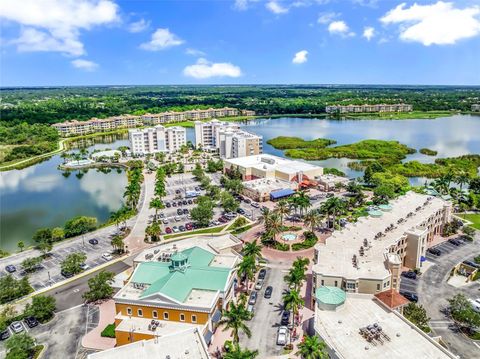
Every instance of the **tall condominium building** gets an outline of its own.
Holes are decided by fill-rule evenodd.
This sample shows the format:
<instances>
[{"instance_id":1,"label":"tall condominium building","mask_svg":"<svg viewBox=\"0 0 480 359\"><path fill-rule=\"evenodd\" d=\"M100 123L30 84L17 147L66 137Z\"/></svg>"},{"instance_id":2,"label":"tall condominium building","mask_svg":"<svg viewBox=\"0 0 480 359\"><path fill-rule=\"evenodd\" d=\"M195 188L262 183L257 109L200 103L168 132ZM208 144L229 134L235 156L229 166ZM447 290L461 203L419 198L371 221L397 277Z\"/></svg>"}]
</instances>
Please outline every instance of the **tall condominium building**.
<instances>
[{"instance_id":1,"label":"tall condominium building","mask_svg":"<svg viewBox=\"0 0 480 359\"><path fill-rule=\"evenodd\" d=\"M181 146L186 144L186 129L178 126L166 128L160 125L154 127L142 129L129 130L130 148L133 154L144 154L160 152L167 152L171 153L179 150Z\"/></svg>"},{"instance_id":2,"label":"tall condominium building","mask_svg":"<svg viewBox=\"0 0 480 359\"><path fill-rule=\"evenodd\" d=\"M223 122L215 120L208 122L195 121L195 144L198 149L200 147L208 150L214 150L219 152L220 157L225 158L234 158L261 154L263 151L262 136L255 135L240 129L239 125L235 123Z\"/></svg>"},{"instance_id":3,"label":"tall condominium building","mask_svg":"<svg viewBox=\"0 0 480 359\"><path fill-rule=\"evenodd\" d=\"M400 104L380 104L370 105L366 104L362 105L338 105L326 106L326 113L357 113L392 112L409 112L413 110L413 106L409 104L398 103Z\"/></svg>"},{"instance_id":4,"label":"tall condominium building","mask_svg":"<svg viewBox=\"0 0 480 359\"><path fill-rule=\"evenodd\" d=\"M375 294L392 288L398 290L400 283L400 275L404 266L412 269L422 267L427 248L435 236L441 234L443 226L451 220L451 203L440 198L409 192L387 205L382 205L377 209L373 209L369 212L369 216L360 218L358 222L349 224L343 229L334 233L331 237L327 238L325 244L316 244L313 270L313 291L322 286L338 287L348 292L359 293Z\"/></svg>"}]
</instances>

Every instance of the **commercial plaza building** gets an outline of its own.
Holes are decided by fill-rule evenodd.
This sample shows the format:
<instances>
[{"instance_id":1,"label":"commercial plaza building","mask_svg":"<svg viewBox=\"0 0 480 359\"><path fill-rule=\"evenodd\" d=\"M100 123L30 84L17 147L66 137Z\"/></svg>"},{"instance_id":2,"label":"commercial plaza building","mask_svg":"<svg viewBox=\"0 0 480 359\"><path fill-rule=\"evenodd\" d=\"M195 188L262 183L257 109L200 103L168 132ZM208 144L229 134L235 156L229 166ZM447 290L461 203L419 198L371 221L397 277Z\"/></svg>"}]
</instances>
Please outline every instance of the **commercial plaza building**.
<instances>
[{"instance_id":1,"label":"commercial plaza building","mask_svg":"<svg viewBox=\"0 0 480 359\"><path fill-rule=\"evenodd\" d=\"M330 359L376 359L385 358L394 359L398 358L447 359L458 358L402 316L399 312L392 310L377 298L371 295L347 293L336 287L320 287L316 292L315 316L313 322L315 332L327 345Z\"/></svg>"},{"instance_id":2,"label":"commercial plaza building","mask_svg":"<svg viewBox=\"0 0 480 359\"><path fill-rule=\"evenodd\" d=\"M218 152L221 158L234 158L259 154L263 152L262 137L245 131L241 130L239 124L227 122L222 122L214 119L214 120L207 122L195 121L195 147Z\"/></svg>"},{"instance_id":3,"label":"commercial plaza building","mask_svg":"<svg viewBox=\"0 0 480 359\"><path fill-rule=\"evenodd\" d=\"M165 128L164 126L158 125L157 126L143 129L133 129L129 130L129 139L131 152L136 155L139 154L146 154L160 152L167 152L172 153L179 150L181 146L186 145L186 131L184 127L177 126Z\"/></svg>"},{"instance_id":4,"label":"commercial plaza building","mask_svg":"<svg viewBox=\"0 0 480 359\"><path fill-rule=\"evenodd\" d=\"M408 104L398 103L400 104L379 104L371 105L367 104L361 105L336 105L326 106L325 110L328 113L363 113L386 112L409 112L413 110L413 106Z\"/></svg>"},{"instance_id":5,"label":"commercial plaza building","mask_svg":"<svg viewBox=\"0 0 480 359\"><path fill-rule=\"evenodd\" d=\"M371 210L368 217L362 217L355 223L347 224L345 228L326 239L325 244L316 244L315 249L313 272L313 291L322 286L338 287L348 292L373 294L387 290L391 288L398 290L400 282L400 277L403 267L413 268L421 268L427 248L434 236L440 234L445 223L451 221L451 203L438 198L409 192L390 203Z\"/></svg>"},{"instance_id":6,"label":"commercial plaza building","mask_svg":"<svg viewBox=\"0 0 480 359\"><path fill-rule=\"evenodd\" d=\"M114 297L116 311L115 328L117 346L188 330L198 330L204 337L208 345L221 317L221 312L233 295L235 279L235 270L240 258L235 249L241 246L241 242L228 234L218 236L195 237L147 249L135 258L133 273L122 288Z\"/></svg>"}]
</instances>

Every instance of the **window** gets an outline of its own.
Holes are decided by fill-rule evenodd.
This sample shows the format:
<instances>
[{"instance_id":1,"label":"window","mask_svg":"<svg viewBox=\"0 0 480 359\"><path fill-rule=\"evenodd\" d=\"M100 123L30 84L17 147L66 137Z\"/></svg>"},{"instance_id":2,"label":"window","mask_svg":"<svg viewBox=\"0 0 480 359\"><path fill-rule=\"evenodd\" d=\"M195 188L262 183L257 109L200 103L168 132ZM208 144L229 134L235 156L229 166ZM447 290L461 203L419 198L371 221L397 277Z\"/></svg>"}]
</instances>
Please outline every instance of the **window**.
<instances>
[{"instance_id":1,"label":"window","mask_svg":"<svg viewBox=\"0 0 480 359\"><path fill-rule=\"evenodd\" d=\"M127 315L132 315L132 310L129 306L127 309Z\"/></svg>"},{"instance_id":2,"label":"window","mask_svg":"<svg viewBox=\"0 0 480 359\"><path fill-rule=\"evenodd\" d=\"M321 285L324 286L324 280L322 279L321 281Z\"/></svg>"},{"instance_id":3,"label":"window","mask_svg":"<svg viewBox=\"0 0 480 359\"><path fill-rule=\"evenodd\" d=\"M355 290L356 286L356 284L354 283L347 283L346 285L347 289L351 290Z\"/></svg>"},{"instance_id":4,"label":"window","mask_svg":"<svg viewBox=\"0 0 480 359\"><path fill-rule=\"evenodd\" d=\"M163 315L164 320L169 320L169 313L168 312L164 312Z\"/></svg>"},{"instance_id":5,"label":"window","mask_svg":"<svg viewBox=\"0 0 480 359\"><path fill-rule=\"evenodd\" d=\"M197 321L197 316L196 315L192 315L191 318L192 323L196 323Z\"/></svg>"},{"instance_id":6,"label":"window","mask_svg":"<svg viewBox=\"0 0 480 359\"><path fill-rule=\"evenodd\" d=\"M141 317L143 316L143 310L142 309L138 309L137 312L138 316Z\"/></svg>"},{"instance_id":7,"label":"window","mask_svg":"<svg viewBox=\"0 0 480 359\"><path fill-rule=\"evenodd\" d=\"M380 289L380 284L377 284L377 291L381 290Z\"/></svg>"},{"instance_id":8,"label":"window","mask_svg":"<svg viewBox=\"0 0 480 359\"><path fill-rule=\"evenodd\" d=\"M336 287L338 286L338 282L336 280L334 283L335 288Z\"/></svg>"},{"instance_id":9,"label":"window","mask_svg":"<svg viewBox=\"0 0 480 359\"><path fill-rule=\"evenodd\" d=\"M185 321L185 316L182 312L180 315L180 321L183 322Z\"/></svg>"},{"instance_id":10,"label":"window","mask_svg":"<svg viewBox=\"0 0 480 359\"><path fill-rule=\"evenodd\" d=\"M153 318L158 318L158 313L155 309L153 312L152 310L152 314Z\"/></svg>"}]
</instances>

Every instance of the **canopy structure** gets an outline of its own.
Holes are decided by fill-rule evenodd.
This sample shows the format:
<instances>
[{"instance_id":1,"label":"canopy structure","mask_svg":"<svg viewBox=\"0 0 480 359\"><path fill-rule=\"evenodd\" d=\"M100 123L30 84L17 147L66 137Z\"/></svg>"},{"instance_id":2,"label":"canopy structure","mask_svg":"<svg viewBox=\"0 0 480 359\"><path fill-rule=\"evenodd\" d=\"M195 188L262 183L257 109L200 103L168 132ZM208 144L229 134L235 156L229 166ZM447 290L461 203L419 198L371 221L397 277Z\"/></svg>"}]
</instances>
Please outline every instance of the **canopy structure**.
<instances>
[{"instance_id":1,"label":"canopy structure","mask_svg":"<svg viewBox=\"0 0 480 359\"><path fill-rule=\"evenodd\" d=\"M296 192L289 188L285 189L283 189L275 191L270 193L270 200L274 201L282 198L288 197L294 194Z\"/></svg>"}]
</instances>

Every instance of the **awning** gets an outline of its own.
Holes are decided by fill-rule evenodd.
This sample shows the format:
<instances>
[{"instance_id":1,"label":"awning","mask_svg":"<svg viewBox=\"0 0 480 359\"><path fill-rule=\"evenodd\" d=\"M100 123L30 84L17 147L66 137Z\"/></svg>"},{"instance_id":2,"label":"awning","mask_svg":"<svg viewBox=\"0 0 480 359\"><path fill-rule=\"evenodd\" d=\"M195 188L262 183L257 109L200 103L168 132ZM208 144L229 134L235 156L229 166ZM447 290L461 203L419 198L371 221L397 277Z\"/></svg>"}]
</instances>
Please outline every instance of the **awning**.
<instances>
[{"instance_id":1,"label":"awning","mask_svg":"<svg viewBox=\"0 0 480 359\"><path fill-rule=\"evenodd\" d=\"M212 332L208 330L204 335L205 343L208 345L210 345L212 337L213 337L213 333Z\"/></svg>"},{"instance_id":2,"label":"awning","mask_svg":"<svg viewBox=\"0 0 480 359\"><path fill-rule=\"evenodd\" d=\"M289 188L285 189L283 189L275 191L270 193L270 199L273 200L274 200L290 196L294 194L296 192Z\"/></svg>"},{"instance_id":3,"label":"awning","mask_svg":"<svg viewBox=\"0 0 480 359\"><path fill-rule=\"evenodd\" d=\"M217 309L213 315L212 318L212 323L216 323L219 322L222 316L222 315L221 311Z\"/></svg>"}]
</instances>

